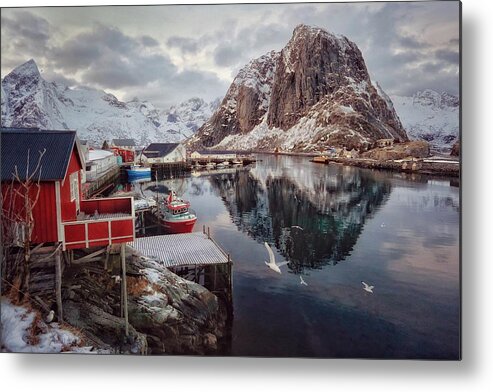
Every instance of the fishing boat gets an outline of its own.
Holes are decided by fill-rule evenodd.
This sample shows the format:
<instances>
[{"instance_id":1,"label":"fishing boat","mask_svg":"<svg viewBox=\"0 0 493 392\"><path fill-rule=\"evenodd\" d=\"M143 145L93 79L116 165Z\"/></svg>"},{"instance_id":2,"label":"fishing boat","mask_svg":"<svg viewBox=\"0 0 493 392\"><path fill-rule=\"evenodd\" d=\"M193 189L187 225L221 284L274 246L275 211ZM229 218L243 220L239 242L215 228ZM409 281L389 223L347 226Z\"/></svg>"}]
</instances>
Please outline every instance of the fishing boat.
<instances>
[{"instance_id":1,"label":"fishing boat","mask_svg":"<svg viewBox=\"0 0 493 392\"><path fill-rule=\"evenodd\" d=\"M131 181L148 177L152 176L151 175L151 169L150 167L146 167L139 165L132 165L128 170L127 168L128 179Z\"/></svg>"},{"instance_id":2,"label":"fishing boat","mask_svg":"<svg viewBox=\"0 0 493 392\"><path fill-rule=\"evenodd\" d=\"M213 169L216 165L216 164L212 162L208 162L206 165L206 169Z\"/></svg>"},{"instance_id":3,"label":"fishing boat","mask_svg":"<svg viewBox=\"0 0 493 392\"><path fill-rule=\"evenodd\" d=\"M233 160L232 164L235 165L241 165L242 163L240 160L236 159L234 160Z\"/></svg>"},{"instance_id":4,"label":"fishing boat","mask_svg":"<svg viewBox=\"0 0 493 392\"><path fill-rule=\"evenodd\" d=\"M159 222L168 234L173 234L188 233L192 232L197 219L195 212L190 207L190 203L179 198L177 198L175 193L171 191L168 196L168 197L160 206L158 213Z\"/></svg>"}]
</instances>

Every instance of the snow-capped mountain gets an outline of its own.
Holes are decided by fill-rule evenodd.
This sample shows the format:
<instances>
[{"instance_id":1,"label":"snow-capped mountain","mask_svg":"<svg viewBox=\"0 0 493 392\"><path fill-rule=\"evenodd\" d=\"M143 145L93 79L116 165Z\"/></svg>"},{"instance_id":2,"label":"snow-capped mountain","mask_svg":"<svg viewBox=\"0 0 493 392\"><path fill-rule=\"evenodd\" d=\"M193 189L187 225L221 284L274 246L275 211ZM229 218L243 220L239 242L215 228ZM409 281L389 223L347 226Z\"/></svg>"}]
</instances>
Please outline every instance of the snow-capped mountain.
<instances>
[{"instance_id":1,"label":"snow-capped mountain","mask_svg":"<svg viewBox=\"0 0 493 392\"><path fill-rule=\"evenodd\" d=\"M392 99L395 108L408 135L412 139L419 139L428 141L435 150L442 151L449 151L459 135L459 110L460 102L459 97L446 93L439 93L430 89L418 92L412 96L393 96Z\"/></svg>"},{"instance_id":2,"label":"snow-capped mountain","mask_svg":"<svg viewBox=\"0 0 493 392\"><path fill-rule=\"evenodd\" d=\"M373 144L375 140L383 138L408 139L390 99L378 85L372 83L359 47L345 37L337 36L319 28L300 25L295 28L292 38L280 52L271 52L247 64L236 76L218 110L188 141L191 145L222 148L271 150L277 148L288 151L313 151L332 146L361 149Z\"/></svg>"},{"instance_id":3,"label":"snow-capped mountain","mask_svg":"<svg viewBox=\"0 0 493 392\"><path fill-rule=\"evenodd\" d=\"M1 85L1 114L2 126L13 127L38 127L44 129L75 129L81 139L86 139L96 144L115 138L134 138L138 144L143 145L153 142L177 142L189 137L208 119L217 106L218 102L205 103L201 98L193 98L167 110L159 110L152 103L135 98L129 102L121 102L113 95L100 90L84 87L69 87L60 83L50 82L43 79L34 60L30 60L16 68L3 79Z\"/></svg>"}]
</instances>

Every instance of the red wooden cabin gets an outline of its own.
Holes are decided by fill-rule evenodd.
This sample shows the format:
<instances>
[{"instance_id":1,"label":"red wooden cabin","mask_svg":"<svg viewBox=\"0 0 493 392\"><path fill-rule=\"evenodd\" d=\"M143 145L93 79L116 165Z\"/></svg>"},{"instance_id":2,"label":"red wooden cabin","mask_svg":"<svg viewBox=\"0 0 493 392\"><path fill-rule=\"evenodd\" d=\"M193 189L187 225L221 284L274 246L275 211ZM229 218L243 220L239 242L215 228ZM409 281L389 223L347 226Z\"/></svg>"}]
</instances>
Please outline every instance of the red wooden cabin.
<instances>
[{"instance_id":1,"label":"red wooden cabin","mask_svg":"<svg viewBox=\"0 0 493 392\"><path fill-rule=\"evenodd\" d=\"M21 128L1 128L1 165L2 212L7 213L6 208L20 208L17 201L12 205L7 201L10 186L19 187L13 180L13 174L17 168L22 181L25 177L29 157L29 172L34 171L40 151L46 150L41 162L39 198L33 210L34 225L31 239L31 243L61 242L64 249L86 248L133 241L135 237L135 215L132 197L105 198L84 200L81 195L81 176L85 163L75 131L50 131Z\"/></svg>"}]
</instances>

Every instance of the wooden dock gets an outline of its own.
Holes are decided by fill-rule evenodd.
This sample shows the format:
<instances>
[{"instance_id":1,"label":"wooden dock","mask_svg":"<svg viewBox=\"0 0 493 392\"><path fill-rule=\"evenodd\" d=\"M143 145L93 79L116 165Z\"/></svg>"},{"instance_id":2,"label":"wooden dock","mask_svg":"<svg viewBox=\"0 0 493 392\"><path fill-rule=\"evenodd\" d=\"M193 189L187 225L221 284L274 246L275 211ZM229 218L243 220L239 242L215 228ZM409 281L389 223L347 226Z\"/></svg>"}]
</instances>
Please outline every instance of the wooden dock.
<instances>
[{"instance_id":1,"label":"wooden dock","mask_svg":"<svg viewBox=\"0 0 493 392\"><path fill-rule=\"evenodd\" d=\"M230 262L227 254L210 238L206 234L199 232L183 234L162 235L137 238L128 245L144 256L154 259L161 263L166 267L190 266L201 265L226 264Z\"/></svg>"},{"instance_id":2,"label":"wooden dock","mask_svg":"<svg viewBox=\"0 0 493 392\"><path fill-rule=\"evenodd\" d=\"M228 319L231 320L233 316L232 287L232 258L210 237L210 230L204 227L203 232L196 232L184 234L164 235L137 238L128 245L141 255L155 260L162 264L176 274L186 279L202 285L223 301L228 313Z\"/></svg>"}]
</instances>

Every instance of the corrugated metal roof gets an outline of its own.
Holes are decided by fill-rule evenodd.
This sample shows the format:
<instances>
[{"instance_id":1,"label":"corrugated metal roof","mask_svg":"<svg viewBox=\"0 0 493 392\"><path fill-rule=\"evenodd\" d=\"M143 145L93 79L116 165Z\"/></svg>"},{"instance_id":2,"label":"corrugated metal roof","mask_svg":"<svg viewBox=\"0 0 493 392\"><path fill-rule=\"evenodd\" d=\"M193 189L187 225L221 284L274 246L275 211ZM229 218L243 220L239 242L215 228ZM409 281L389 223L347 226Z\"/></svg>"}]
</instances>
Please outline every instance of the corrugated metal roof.
<instances>
[{"instance_id":1,"label":"corrugated metal roof","mask_svg":"<svg viewBox=\"0 0 493 392\"><path fill-rule=\"evenodd\" d=\"M164 157L170 153L179 146L179 143L151 143L149 146L144 149L143 154L147 157L153 157L151 158L160 157Z\"/></svg>"},{"instance_id":2,"label":"corrugated metal roof","mask_svg":"<svg viewBox=\"0 0 493 392\"><path fill-rule=\"evenodd\" d=\"M142 255L157 260L166 267L193 265L220 264L227 263L228 259L226 255L219 246L204 234L199 232L184 234L165 235L137 238L128 244Z\"/></svg>"},{"instance_id":3,"label":"corrugated metal roof","mask_svg":"<svg viewBox=\"0 0 493 392\"><path fill-rule=\"evenodd\" d=\"M135 140L133 139L113 139L112 142L114 146L135 146Z\"/></svg>"},{"instance_id":4,"label":"corrugated metal roof","mask_svg":"<svg viewBox=\"0 0 493 392\"><path fill-rule=\"evenodd\" d=\"M1 128L0 136L1 152L1 181L11 181L14 174L16 165L21 180L25 179L27 164L27 159L29 154L29 170L30 174L34 170L38 160L40 151L47 149L42 159L41 175L40 178L42 181L59 180L63 179L67 170L76 137L76 131L59 130L61 131L15 128Z\"/></svg>"}]
</instances>

